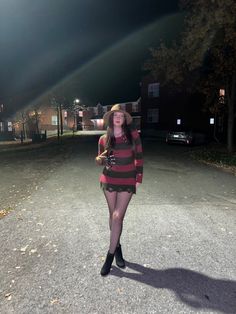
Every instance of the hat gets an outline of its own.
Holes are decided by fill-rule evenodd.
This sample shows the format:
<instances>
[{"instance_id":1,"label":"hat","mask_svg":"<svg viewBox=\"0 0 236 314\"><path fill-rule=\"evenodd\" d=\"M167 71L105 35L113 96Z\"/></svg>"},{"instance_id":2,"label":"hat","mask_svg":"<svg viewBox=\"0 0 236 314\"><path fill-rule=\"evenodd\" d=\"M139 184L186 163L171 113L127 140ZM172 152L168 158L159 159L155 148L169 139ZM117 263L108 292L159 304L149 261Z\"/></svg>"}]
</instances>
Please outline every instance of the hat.
<instances>
[{"instance_id":1,"label":"hat","mask_svg":"<svg viewBox=\"0 0 236 314\"><path fill-rule=\"evenodd\" d=\"M120 112L124 113L126 119L126 123L129 124L131 124L132 120L132 118L130 114L124 110L122 108L120 104L116 104L112 106L111 110L105 113L103 117L104 122L107 126L108 125L109 119L112 113L113 114L115 112Z\"/></svg>"}]
</instances>

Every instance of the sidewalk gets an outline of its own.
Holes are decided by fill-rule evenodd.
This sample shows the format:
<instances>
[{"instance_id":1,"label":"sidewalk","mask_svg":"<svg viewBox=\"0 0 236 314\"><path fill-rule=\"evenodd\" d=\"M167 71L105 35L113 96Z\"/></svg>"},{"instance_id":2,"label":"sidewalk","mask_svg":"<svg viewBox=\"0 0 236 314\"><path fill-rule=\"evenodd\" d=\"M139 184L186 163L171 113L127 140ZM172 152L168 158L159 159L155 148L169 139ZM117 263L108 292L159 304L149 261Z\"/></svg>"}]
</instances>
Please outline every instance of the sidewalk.
<instances>
[{"instance_id":1,"label":"sidewalk","mask_svg":"<svg viewBox=\"0 0 236 314\"><path fill-rule=\"evenodd\" d=\"M12 150L15 150L22 149L23 147L30 146L28 145L32 144L32 139L26 139L22 144L20 139L16 139L18 140L8 141L0 141L0 152Z\"/></svg>"},{"instance_id":2,"label":"sidewalk","mask_svg":"<svg viewBox=\"0 0 236 314\"><path fill-rule=\"evenodd\" d=\"M11 141L0 141L0 152L19 150L25 149L29 149L47 145L53 142L56 143L58 140L57 135L53 134L49 136L48 136L46 141L42 142L34 143L32 143L32 139L29 138L24 140L22 144L20 139L18 139ZM64 135L59 139L64 139L69 137L74 138L72 137L85 136L89 136L100 135L105 134L106 130L99 130L89 131L83 130L85 131L78 131L73 134L74 133L66 133L65 131Z\"/></svg>"}]
</instances>

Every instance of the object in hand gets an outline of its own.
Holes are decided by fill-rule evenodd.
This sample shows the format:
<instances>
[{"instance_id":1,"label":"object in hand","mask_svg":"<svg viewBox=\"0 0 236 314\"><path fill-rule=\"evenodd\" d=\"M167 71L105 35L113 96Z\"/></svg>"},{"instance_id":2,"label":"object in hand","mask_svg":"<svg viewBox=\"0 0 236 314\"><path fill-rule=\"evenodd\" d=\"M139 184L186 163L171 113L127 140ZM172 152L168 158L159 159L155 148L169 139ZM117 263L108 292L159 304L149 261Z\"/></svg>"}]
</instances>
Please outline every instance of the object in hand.
<instances>
[{"instance_id":1,"label":"object in hand","mask_svg":"<svg viewBox=\"0 0 236 314\"><path fill-rule=\"evenodd\" d=\"M107 166L112 167L114 164L115 166L116 161L115 163L115 157L112 153L111 155L107 156L105 162Z\"/></svg>"}]
</instances>

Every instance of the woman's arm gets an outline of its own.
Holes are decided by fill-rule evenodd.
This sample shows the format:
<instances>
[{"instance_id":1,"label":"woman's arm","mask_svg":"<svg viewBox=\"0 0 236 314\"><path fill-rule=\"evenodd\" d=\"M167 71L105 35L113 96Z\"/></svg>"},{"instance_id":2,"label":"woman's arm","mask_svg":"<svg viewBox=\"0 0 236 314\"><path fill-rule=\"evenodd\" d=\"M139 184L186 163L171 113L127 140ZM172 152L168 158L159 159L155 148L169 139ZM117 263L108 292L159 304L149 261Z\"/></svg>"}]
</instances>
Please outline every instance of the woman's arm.
<instances>
[{"instance_id":1,"label":"woman's arm","mask_svg":"<svg viewBox=\"0 0 236 314\"><path fill-rule=\"evenodd\" d=\"M107 150L105 150L105 141L104 136L102 136L99 138L98 147L98 154L95 159L96 164L99 165L103 165L105 162L107 154Z\"/></svg>"},{"instance_id":2,"label":"woman's arm","mask_svg":"<svg viewBox=\"0 0 236 314\"><path fill-rule=\"evenodd\" d=\"M135 162L136 171L137 173L136 178L136 182L138 183L142 183L143 175L143 153L141 139L137 130L133 130L132 133L133 140L134 142Z\"/></svg>"}]
</instances>

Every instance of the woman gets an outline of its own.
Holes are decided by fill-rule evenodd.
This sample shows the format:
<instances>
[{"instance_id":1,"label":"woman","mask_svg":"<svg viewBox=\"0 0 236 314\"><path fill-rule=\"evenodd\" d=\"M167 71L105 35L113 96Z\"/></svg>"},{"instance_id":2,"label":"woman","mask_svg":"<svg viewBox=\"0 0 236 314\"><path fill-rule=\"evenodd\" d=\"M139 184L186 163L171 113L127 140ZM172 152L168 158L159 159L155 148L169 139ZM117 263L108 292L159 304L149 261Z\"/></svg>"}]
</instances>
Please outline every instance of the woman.
<instances>
[{"instance_id":1,"label":"woman","mask_svg":"<svg viewBox=\"0 0 236 314\"><path fill-rule=\"evenodd\" d=\"M106 134L100 137L98 145L98 155L96 158L96 164L105 166L102 174L100 178L100 183L103 190L108 205L109 211L110 243L109 250L107 254L105 262L101 270L101 275L104 276L108 274L115 256L117 266L122 268L126 266L123 257L120 242L120 237L122 232L123 220L129 203L138 186L142 181L143 165L142 146L139 134L136 129L131 129L132 118L129 113L123 110L119 104L112 106L112 109L103 116L104 122L108 126Z\"/></svg>"}]
</instances>

